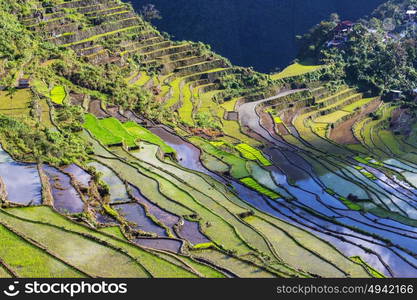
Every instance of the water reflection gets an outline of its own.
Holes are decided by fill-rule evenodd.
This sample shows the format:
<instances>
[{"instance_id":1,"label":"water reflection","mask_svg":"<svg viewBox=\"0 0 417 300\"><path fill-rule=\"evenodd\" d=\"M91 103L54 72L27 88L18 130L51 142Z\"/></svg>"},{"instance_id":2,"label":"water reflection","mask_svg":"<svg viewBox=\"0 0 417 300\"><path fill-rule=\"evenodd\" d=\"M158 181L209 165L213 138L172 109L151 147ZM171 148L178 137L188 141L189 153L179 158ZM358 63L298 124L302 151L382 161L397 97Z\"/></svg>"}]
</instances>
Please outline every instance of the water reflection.
<instances>
[{"instance_id":1,"label":"water reflection","mask_svg":"<svg viewBox=\"0 0 417 300\"><path fill-rule=\"evenodd\" d=\"M16 203L27 205L29 204L34 205L38 205L42 204L42 186L36 164L25 164L14 161L7 152L0 148L0 176L5 183L9 201Z\"/></svg>"}]
</instances>

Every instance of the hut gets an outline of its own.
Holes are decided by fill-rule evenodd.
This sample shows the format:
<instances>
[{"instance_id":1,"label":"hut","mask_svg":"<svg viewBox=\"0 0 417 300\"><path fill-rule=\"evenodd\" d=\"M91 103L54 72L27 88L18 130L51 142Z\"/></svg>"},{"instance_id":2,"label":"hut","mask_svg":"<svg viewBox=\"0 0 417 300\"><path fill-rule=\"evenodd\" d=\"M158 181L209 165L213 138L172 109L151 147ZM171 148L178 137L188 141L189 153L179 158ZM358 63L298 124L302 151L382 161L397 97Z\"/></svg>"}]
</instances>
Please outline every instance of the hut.
<instances>
[{"instance_id":1,"label":"hut","mask_svg":"<svg viewBox=\"0 0 417 300\"><path fill-rule=\"evenodd\" d=\"M417 14L417 10L413 9L410 9L406 11L406 15L407 15L410 21L413 21L415 18Z\"/></svg>"},{"instance_id":2,"label":"hut","mask_svg":"<svg viewBox=\"0 0 417 300\"><path fill-rule=\"evenodd\" d=\"M333 30L334 34L333 39L327 42L327 46L328 48L335 47L341 47L347 42L348 38L348 34L352 31L355 24L351 21L347 20L339 23L338 24Z\"/></svg>"},{"instance_id":3,"label":"hut","mask_svg":"<svg viewBox=\"0 0 417 300\"><path fill-rule=\"evenodd\" d=\"M336 34L343 34L343 35L348 33L351 32L355 24L355 23L349 20L346 20L341 22L335 27L334 32L335 30Z\"/></svg>"},{"instance_id":4,"label":"hut","mask_svg":"<svg viewBox=\"0 0 417 300\"><path fill-rule=\"evenodd\" d=\"M18 88L21 89L29 88L30 86L30 79L26 78L21 78L20 80L19 78L18 84Z\"/></svg>"},{"instance_id":5,"label":"hut","mask_svg":"<svg viewBox=\"0 0 417 300\"><path fill-rule=\"evenodd\" d=\"M417 89L413 89L411 92L412 100L413 98L416 103L417 101Z\"/></svg>"},{"instance_id":6,"label":"hut","mask_svg":"<svg viewBox=\"0 0 417 300\"><path fill-rule=\"evenodd\" d=\"M402 98L403 94L403 92L399 90L391 90L387 95L387 100L392 101L400 100Z\"/></svg>"}]
</instances>

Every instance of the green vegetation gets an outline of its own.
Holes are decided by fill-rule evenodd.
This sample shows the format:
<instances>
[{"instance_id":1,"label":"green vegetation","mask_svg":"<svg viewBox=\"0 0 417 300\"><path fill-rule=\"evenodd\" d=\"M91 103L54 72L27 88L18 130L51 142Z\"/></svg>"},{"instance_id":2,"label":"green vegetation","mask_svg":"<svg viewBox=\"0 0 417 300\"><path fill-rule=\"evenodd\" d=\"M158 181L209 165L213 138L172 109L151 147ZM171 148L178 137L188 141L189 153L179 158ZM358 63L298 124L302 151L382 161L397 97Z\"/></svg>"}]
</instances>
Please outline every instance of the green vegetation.
<instances>
[{"instance_id":1,"label":"green vegetation","mask_svg":"<svg viewBox=\"0 0 417 300\"><path fill-rule=\"evenodd\" d=\"M191 96L190 84L186 84L182 90L182 102L183 102L181 107L178 111L181 118L187 125L191 125L192 126L194 122L192 115L193 111L193 104L191 100L192 94Z\"/></svg>"},{"instance_id":2,"label":"green vegetation","mask_svg":"<svg viewBox=\"0 0 417 300\"><path fill-rule=\"evenodd\" d=\"M371 101L377 99L375 98L363 98L362 100L358 101L344 107L343 106L343 110L349 112L353 112L361 108L365 105L371 102Z\"/></svg>"},{"instance_id":3,"label":"green vegetation","mask_svg":"<svg viewBox=\"0 0 417 300\"><path fill-rule=\"evenodd\" d=\"M373 180L377 180L377 177L371 173L367 171L363 170L360 172L369 179Z\"/></svg>"},{"instance_id":4,"label":"green vegetation","mask_svg":"<svg viewBox=\"0 0 417 300\"><path fill-rule=\"evenodd\" d=\"M20 160L36 162L47 162L56 165L67 165L73 163L83 164L88 158L88 152L90 148L83 139L76 134L69 132L62 133L53 129L43 128L40 124L33 121L27 120L20 121L16 119L0 115L0 139L5 150L9 152L15 159ZM35 132L34 128L39 128Z\"/></svg>"},{"instance_id":5,"label":"green vegetation","mask_svg":"<svg viewBox=\"0 0 417 300\"><path fill-rule=\"evenodd\" d=\"M99 121L94 115L90 114L86 114L85 119L84 127L88 130L104 144L106 145L110 145L121 144L122 142L122 138L118 136L115 135L107 129L101 126Z\"/></svg>"},{"instance_id":6,"label":"green vegetation","mask_svg":"<svg viewBox=\"0 0 417 300\"><path fill-rule=\"evenodd\" d=\"M30 116L30 110L31 112L30 106L33 95L31 93L28 89L19 90L12 92L0 91L0 113L8 116L18 118L22 118Z\"/></svg>"},{"instance_id":7,"label":"green vegetation","mask_svg":"<svg viewBox=\"0 0 417 300\"><path fill-rule=\"evenodd\" d=\"M160 137L154 134L150 131L134 122L130 121L127 122L123 124L124 127L130 134L134 136L138 139L152 144L158 145L164 153L168 154L173 153L175 153L175 150L171 147L166 144Z\"/></svg>"},{"instance_id":8,"label":"green vegetation","mask_svg":"<svg viewBox=\"0 0 417 300\"><path fill-rule=\"evenodd\" d=\"M325 78L336 81L342 80L347 82L375 95L385 95L392 89L408 92L417 87L415 81L416 73L415 62L417 58L414 45L416 40L415 31L408 30L407 20L405 16L407 8L416 3L412 0L388 1L386 5L381 5L374 13L374 17L362 20L346 33L346 41L342 47L328 47L328 43L335 35L334 30L340 20L337 15L332 15L330 19L322 22L311 29L309 33L299 37L301 44L300 59L314 58L317 62L334 66L333 70L326 73ZM390 20L397 31L387 38L387 32L383 25L389 15ZM373 52L372 56L366 55Z\"/></svg>"},{"instance_id":9,"label":"green vegetation","mask_svg":"<svg viewBox=\"0 0 417 300\"><path fill-rule=\"evenodd\" d=\"M134 81L134 85L141 86L145 85L151 78L150 76L145 73L147 72L140 72L140 76L138 80L135 83Z\"/></svg>"},{"instance_id":10,"label":"green vegetation","mask_svg":"<svg viewBox=\"0 0 417 300\"><path fill-rule=\"evenodd\" d=\"M275 116L274 118L274 122L277 124L282 124L283 122L282 120L279 116Z\"/></svg>"},{"instance_id":11,"label":"green vegetation","mask_svg":"<svg viewBox=\"0 0 417 300\"><path fill-rule=\"evenodd\" d=\"M128 262L132 262L131 258L113 249L91 239L87 239L75 232L67 231L61 229L47 224L39 224L13 217L3 212L2 211L1 216L13 228L23 236L29 236L38 243L43 246L53 253L59 253L61 258L66 261L71 265L87 274L106 276L121 276L123 275L131 277L147 277L145 272L137 265ZM101 260L111 258L112 263L99 265L85 262L97 260ZM71 254L72 251L78 251L76 256Z\"/></svg>"},{"instance_id":12,"label":"green vegetation","mask_svg":"<svg viewBox=\"0 0 417 300\"><path fill-rule=\"evenodd\" d=\"M251 160L257 160L264 166L268 166L272 165L270 161L267 159L265 157L261 151L254 148L249 145L243 143L235 146L235 147L241 154L244 158Z\"/></svg>"},{"instance_id":13,"label":"green vegetation","mask_svg":"<svg viewBox=\"0 0 417 300\"><path fill-rule=\"evenodd\" d=\"M417 184L416 174L415 106L406 90L416 88L414 33L391 39L377 20L364 20L346 32L343 48L330 46L340 20L335 15L318 25L302 38L300 59L280 73L269 75L235 66L202 43L173 41L132 11L131 5L117 1L34 1L0 0L0 140L2 147L17 161L16 168L31 162L32 176L42 184L39 206L18 207L7 198L14 199L14 175L3 169L0 182L0 239L4 242L0 250L0 276L105 277L224 277L228 271L243 277L384 277L358 256L350 258L345 253L362 250L376 256L397 276L408 275L414 267L405 260L400 271L380 250L393 249L392 254L415 256L415 249L397 234L404 224L415 228L417 216L409 191ZM391 2L373 14L379 18L389 12L417 4L414 0L405 0L403 4ZM120 214L117 207L123 200L138 210L131 216ZM70 177L50 176L41 164L52 165ZM395 101L387 97L389 89L404 89L404 96ZM82 208L76 213L65 207L76 195ZM168 128L167 141L153 133L162 127ZM366 243L358 246L355 237L361 235ZM138 241L153 236L143 248ZM157 223L163 230L153 229L149 222ZM395 225L382 224L385 217ZM241 122L246 116L256 122ZM396 19L402 31L403 20Z\"/></svg>"},{"instance_id":14,"label":"green vegetation","mask_svg":"<svg viewBox=\"0 0 417 300\"><path fill-rule=\"evenodd\" d=\"M52 247L57 247L57 250L62 249L67 253L69 259L76 261L84 261L83 265L79 264L81 269L89 269L102 275L106 274L111 277L118 277L117 273L122 277L126 277L129 273L124 271L130 270L130 274L136 277L149 277L149 271L153 276L160 277L196 277L188 271L187 271L160 258L156 255L117 238L91 229L68 220L47 207L32 207L24 209L15 209L7 210L8 213L18 216L24 220L9 217L4 213L0 214L12 225L19 226L29 233L30 231L36 240L44 239ZM77 256L72 255L66 248L70 249L77 246L76 244L71 245L73 238L68 237L76 237L75 240L79 241L78 246ZM42 227L52 234L48 237L42 237ZM97 260L103 260L102 264L89 263ZM125 260L119 265L113 265L119 260ZM117 248L123 249L125 251L116 251ZM96 251L92 251L94 247Z\"/></svg>"},{"instance_id":15,"label":"green vegetation","mask_svg":"<svg viewBox=\"0 0 417 300\"><path fill-rule=\"evenodd\" d=\"M138 145L139 141L144 141L153 144L158 145L164 153L170 154L176 151L169 146L160 138L147 129L130 120L129 122L123 123L114 118L106 118L99 121L93 114L86 114L85 119L84 127L88 130L99 140L105 145L117 145L123 143L128 147L134 147Z\"/></svg>"},{"instance_id":16,"label":"green vegetation","mask_svg":"<svg viewBox=\"0 0 417 300\"><path fill-rule=\"evenodd\" d=\"M364 266L371 274L374 278L385 278L385 276L380 272L371 266L367 263L359 256L354 256L350 258L350 259L357 263L358 263Z\"/></svg>"},{"instance_id":17,"label":"green vegetation","mask_svg":"<svg viewBox=\"0 0 417 300\"><path fill-rule=\"evenodd\" d=\"M107 118L99 120L99 126L110 132L113 136L120 138L127 147L135 147L136 145L136 138L128 132L120 121L115 118Z\"/></svg>"},{"instance_id":18,"label":"green vegetation","mask_svg":"<svg viewBox=\"0 0 417 300\"><path fill-rule=\"evenodd\" d=\"M179 101L180 97L180 90L181 78L178 78L176 79L170 83L170 84L172 91L172 96L165 102L165 106L168 107L170 107Z\"/></svg>"},{"instance_id":19,"label":"green vegetation","mask_svg":"<svg viewBox=\"0 0 417 300\"><path fill-rule=\"evenodd\" d=\"M0 225L0 234L2 242L2 247L0 247L0 256L5 263L20 276L25 277L50 277L54 278L61 277L65 278L68 277L86 277L82 273L56 259L53 256L46 253L40 248L29 242L7 228L3 225Z\"/></svg>"},{"instance_id":20,"label":"green vegetation","mask_svg":"<svg viewBox=\"0 0 417 300\"><path fill-rule=\"evenodd\" d=\"M323 67L320 65L312 65L297 62L293 64L284 69L282 72L272 75L271 74L271 79L276 80L277 80L290 77L298 76L315 71Z\"/></svg>"},{"instance_id":21,"label":"green vegetation","mask_svg":"<svg viewBox=\"0 0 417 300\"><path fill-rule=\"evenodd\" d=\"M242 183L260 193L267 196L272 199L276 199L281 198L281 195L278 194L264 187L257 182L252 178L251 177L241 178L240 180Z\"/></svg>"},{"instance_id":22,"label":"green vegetation","mask_svg":"<svg viewBox=\"0 0 417 300\"><path fill-rule=\"evenodd\" d=\"M104 227L99 229L99 231L109 234L121 239L126 239L122 231L119 226L113 226L111 227Z\"/></svg>"},{"instance_id":23,"label":"green vegetation","mask_svg":"<svg viewBox=\"0 0 417 300\"><path fill-rule=\"evenodd\" d=\"M341 200L349 209L353 210L358 211L362 210L361 206L360 206L357 204L350 201L344 197L340 197L339 200Z\"/></svg>"},{"instance_id":24,"label":"green vegetation","mask_svg":"<svg viewBox=\"0 0 417 300\"><path fill-rule=\"evenodd\" d=\"M200 138L192 137L190 141L199 146L202 150L226 163L231 166L230 174L237 179L245 177L249 175L248 171L246 167L246 161L243 159L235 155L222 150L205 141Z\"/></svg>"},{"instance_id":25,"label":"green vegetation","mask_svg":"<svg viewBox=\"0 0 417 300\"><path fill-rule=\"evenodd\" d=\"M53 103L62 104L67 95L64 87L60 85L58 85L53 87L50 93L50 97Z\"/></svg>"}]
</instances>

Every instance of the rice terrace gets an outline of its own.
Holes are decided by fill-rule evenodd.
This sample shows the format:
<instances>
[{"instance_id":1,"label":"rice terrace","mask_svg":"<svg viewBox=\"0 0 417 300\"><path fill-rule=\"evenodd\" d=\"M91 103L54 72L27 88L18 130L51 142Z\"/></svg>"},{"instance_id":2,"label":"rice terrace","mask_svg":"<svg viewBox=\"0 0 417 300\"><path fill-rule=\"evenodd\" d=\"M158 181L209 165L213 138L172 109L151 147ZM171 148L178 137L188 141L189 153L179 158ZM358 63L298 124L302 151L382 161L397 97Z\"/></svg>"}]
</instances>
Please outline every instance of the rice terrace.
<instances>
[{"instance_id":1,"label":"rice terrace","mask_svg":"<svg viewBox=\"0 0 417 300\"><path fill-rule=\"evenodd\" d=\"M0 0L0 277L61 278L278 278L356 277L368 278L417 277L417 30L417 0L388 0L365 17L350 22L335 13L298 37L299 51L296 61L284 69L268 74L235 65L202 42L179 41L150 23L160 15L154 5L146 5L140 10L121 0ZM387 26L387 19L394 21L394 28Z\"/></svg>"}]
</instances>

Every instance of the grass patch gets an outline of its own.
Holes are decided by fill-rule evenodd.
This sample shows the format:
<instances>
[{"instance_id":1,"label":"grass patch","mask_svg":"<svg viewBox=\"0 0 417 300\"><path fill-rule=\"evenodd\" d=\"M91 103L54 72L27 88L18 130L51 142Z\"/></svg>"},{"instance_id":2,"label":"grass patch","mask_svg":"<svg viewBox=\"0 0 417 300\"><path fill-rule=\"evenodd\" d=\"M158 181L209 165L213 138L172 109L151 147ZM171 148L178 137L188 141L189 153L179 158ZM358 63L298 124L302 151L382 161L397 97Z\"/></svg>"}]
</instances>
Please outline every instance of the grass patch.
<instances>
[{"instance_id":1,"label":"grass patch","mask_svg":"<svg viewBox=\"0 0 417 300\"><path fill-rule=\"evenodd\" d=\"M235 111L235 107L237 102L240 98L234 98L230 100L225 102L221 105L226 111Z\"/></svg>"},{"instance_id":2,"label":"grass patch","mask_svg":"<svg viewBox=\"0 0 417 300\"><path fill-rule=\"evenodd\" d=\"M302 63L295 63L291 65L286 68L281 72L273 75L272 74L271 79L276 80L291 77L303 75L317 70L323 67L322 65L309 65L311 64L300 62Z\"/></svg>"},{"instance_id":3,"label":"grass patch","mask_svg":"<svg viewBox=\"0 0 417 300\"><path fill-rule=\"evenodd\" d=\"M86 114L85 119L84 128L88 130L101 142L106 145L114 145L123 143L121 137L115 135L111 132L105 128L104 128L100 125L99 121L94 115L90 114Z\"/></svg>"},{"instance_id":4,"label":"grass patch","mask_svg":"<svg viewBox=\"0 0 417 300\"><path fill-rule=\"evenodd\" d=\"M371 173L365 170L362 170L360 171L361 173L362 174L369 179L374 181L377 180L377 177Z\"/></svg>"},{"instance_id":5,"label":"grass patch","mask_svg":"<svg viewBox=\"0 0 417 300\"><path fill-rule=\"evenodd\" d=\"M41 114L40 117L41 123L47 127L54 127L54 126L51 120L49 109L50 109L48 104L46 98L43 98L39 100L39 106L41 110Z\"/></svg>"},{"instance_id":6,"label":"grass patch","mask_svg":"<svg viewBox=\"0 0 417 300\"><path fill-rule=\"evenodd\" d=\"M28 116L31 108L29 108L32 97L32 94L29 89L21 89L10 93L6 91L0 91L0 113L8 116L15 117L21 117Z\"/></svg>"},{"instance_id":7,"label":"grass patch","mask_svg":"<svg viewBox=\"0 0 417 300\"><path fill-rule=\"evenodd\" d=\"M340 197L339 200L350 209L352 210L359 211L363 208L357 204L352 202L346 198L344 197Z\"/></svg>"},{"instance_id":8,"label":"grass patch","mask_svg":"<svg viewBox=\"0 0 417 300\"><path fill-rule=\"evenodd\" d=\"M152 132L145 128L132 121L127 122L123 124L124 127L130 134L143 141L159 146L163 152L168 154L171 153L175 153L175 150L164 142L160 137L152 133Z\"/></svg>"},{"instance_id":9,"label":"grass patch","mask_svg":"<svg viewBox=\"0 0 417 300\"><path fill-rule=\"evenodd\" d=\"M358 162L366 165L373 166L382 167L383 165L383 163L378 161L371 157L366 157L364 158L360 156L357 156L353 158Z\"/></svg>"},{"instance_id":10,"label":"grass patch","mask_svg":"<svg viewBox=\"0 0 417 300\"><path fill-rule=\"evenodd\" d=\"M314 121L320 123L335 123L340 119L341 119L346 116L350 115L350 113L342 110L337 110L337 111L327 114L326 114L315 119Z\"/></svg>"},{"instance_id":11,"label":"grass patch","mask_svg":"<svg viewBox=\"0 0 417 300\"><path fill-rule=\"evenodd\" d=\"M190 84L192 83L188 83L183 87L182 92L182 105L179 109L178 112L182 121L191 126L194 124L193 115L193 104L191 100L192 96L192 94L190 88Z\"/></svg>"},{"instance_id":12,"label":"grass patch","mask_svg":"<svg viewBox=\"0 0 417 300\"><path fill-rule=\"evenodd\" d=\"M50 96L50 92L47 84L40 80L36 80L36 79L31 82L32 86L38 93L43 95L47 97L48 96Z\"/></svg>"},{"instance_id":13,"label":"grass patch","mask_svg":"<svg viewBox=\"0 0 417 300\"><path fill-rule=\"evenodd\" d=\"M355 159L355 160L360 163L365 164L369 164L369 161L366 159L359 156L357 156L353 158Z\"/></svg>"},{"instance_id":14,"label":"grass patch","mask_svg":"<svg viewBox=\"0 0 417 300\"><path fill-rule=\"evenodd\" d=\"M213 248L217 248L217 247L214 243L210 242L206 243L204 243L198 244L193 246L193 249L204 249Z\"/></svg>"},{"instance_id":15,"label":"grass patch","mask_svg":"<svg viewBox=\"0 0 417 300\"><path fill-rule=\"evenodd\" d=\"M124 240L126 239L121 230L119 226L113 226L109 227L104 227L99 229L99 231L112 235L116 237Z\"/></svg>"},{"instance_id":16,"label":"grass patch","mask_svg":"<svg viewBox=\"0 0 417 300\"><path fill-rule=\"evenodd\" d=\"M165 102L165 106L167 107L171 107L172 106L178 102L180 98L180 92L181 94L180 87L181 81L183 80L182 78L178 78L173 81L170 84L172 92L171 97Z\"/></svg>"},{"instance_id":17,"label":"grass patch","mask_svg":"<svg viewBox=\"0 0 417 300\"><path fill-rule=\"evenodd\" d=\"M199 147L205 152L219 159L230 166L231 166L230 172L232 177L239 179L239 178L248 177L249 173L246 167L246 160L233 154L227 152L220 149L198 137L193 137L189 140Z\"/></svg>"},{"instance_id":18,"label":"grass patch","mask_svg":"<svg viewBox=\"0 0 417 300\"><path fill-rule=\"evenodd\" d=\"M141 74L139 78L136 82L133 83L133 85L140 86L144 86L150 79L151 81L151 77L145 72L141 72L140 74Z\"/></svg>"},{"instance_id":19,"label":"grass patch","mask_svg":"<svg viewBox=\"0 0 417 300\"><path fill-rule=\"evenodd\" d=\"M243 143L238 145L234 147L240 152L243 157L249 160L256 160L260 162L263 166L272 166L271 162L267 159L265 157L261 151L254 148L249 145Z\"/></svg>"},{"instance_id":20,"label":"grass patch","mask_svg":"<svg viewBox=\"0 0 417 300\"><path fill-rule=\"evenodd\" d=\"M49 277L53 278L62 277L68 277L72 278L77 277L84 277L83 275L67 265L57 260L39 248L27 242L22 238L9 230L0 224L0 240L1 238L0 256L17 274L23 277Z\"/></svg>"},{"instance_id":21,"label":"grass patch","mask_svg":"<svg viewBox=\"0 0 417 300\"><path fill-rule=\"evenodd\" d=\"M122 139L123 142L129 147L134 147L137 145L135 136L131 135L126 129L123 125L118 119L112 117L99 120L99 125L104 128L106 129L114 135Z\"/></svg>"},{"instance_id":22,"label":"grass patch","mask_svg":"<svg viewBox=\"0 0 417 300\"><path fill-rule=\"evenodd\" d=\"M326 188L325 191L327 193L330 195L332 195L332 196L336 195L336 192L329 188Z\"/></svg>"},{"instance_id":23,"label":"grass patch","mask_svg":"<svg viewBox=\"0 0 417 300\"><path fill-rule=\"evenodd\" d=\"M67 94L64 87L60 85L56 85L58 86L54 86L51 91L50 94L51 101L57 104L62 104L65 99L67 95Z\"/></svg>"},{"instance_id":24,"label":"grass patch","mask_svg":"<svg viewBox=\"0 0 417 300\"><path fill-rule=\"evenodd\" d=\"M50 207L27 207L29 208L8 209L7 212L24 218L58 226L76 232L87 234L99 239L105 241L114 246L123 250L138 261L155 276L164 278L173 277L195 277L193 274L167 261L162 259L150 252L144 250L138 247L120 240L107 236L100 232L92 230L89 228L73 222L55 212ZM115 262L118 260L119 255L113 252L103 256L98 252L93 252L87 254L91 255L92 259L83 261L89 268L97 266L102 276L106 275L110 277L127 277L131 274L127 272L120 273L121 269L132 268L135 264L131 261L124 262L120 265ZM82 248L76 248L75 243L74 246L64 247L65 253L69 252L76 260L81 254ZM136 274L135 277L146 277L144 273ZM66 242L71 245L74 241L70 239ZM110 248L106 247L107 251L111 252ZM43 231L38 234L42 236ZM86 241L92 241L89 239L84 239ZM37 232L35 227L33 232ZM75 250L67 250L73 248ZM109 275L103 273L111 273ZM34 224L30 223L31 227Z\"/></svg>"},{"instance_id":25,"label":"grass patch","mask_svg":"<svg viewBox=\"0 0 417 300\"><path fill-rule=\"evenodd\" d=\"M349 258L351 259L351 260L362 265L373 277L378 278L385 278L385 275L371 266L367 263L359 256L354 256Z\"/></svg>"},{"instance_id":26,"label":"grass patch","mask_svg":"<svg viewBox=\"0 0 417 300\"><path fill-rule=\"evenodd\" d=\"M276 199L281 198L281 197L282 196L277 193L268 189L261 185L255 180L251 177L247 177L240 180L243 184L256 191L272 199Z\"/></svg>"},{"instance_id":27,"label":"grass patch","mask_svg":"<svg viewBox=\"0 0 417 300\"><path fill-rule=\"evenodd\" d=\"M275 116L274 118L274 122L277 124L279 124L283 123L282 119L278 116Z\"/></svg>"},{"instance_id":28,"label":"grass patch","mask_svg":"<svg viewBox=\"0 0 417 300\"><path fill-rule=\"evenodd\" d=\"M353 112L359 109L370 102L376 99L377 98L362 98L362 99L353 103L342 108L342 110L349 112Z\"/></svg>"}]
</instances>

